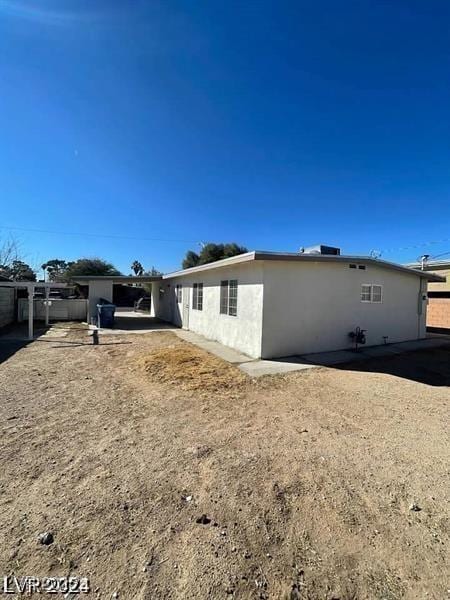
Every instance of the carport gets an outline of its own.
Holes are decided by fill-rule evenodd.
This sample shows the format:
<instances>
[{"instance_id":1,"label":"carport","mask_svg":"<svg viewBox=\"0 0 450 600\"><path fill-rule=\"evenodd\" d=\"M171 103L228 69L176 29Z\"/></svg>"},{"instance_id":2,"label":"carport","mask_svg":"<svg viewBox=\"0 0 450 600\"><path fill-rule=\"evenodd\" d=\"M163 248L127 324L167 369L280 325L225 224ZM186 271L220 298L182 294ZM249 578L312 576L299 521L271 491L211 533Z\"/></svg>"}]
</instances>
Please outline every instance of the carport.
<instances>
[{"instance_id":1,"label":"carport","mask_svg":"<svg viewBox=\"0 0 450 600\"><path fill-rule=\"evenodd\" d=\"M67 283L42 282L18 281L8 282L0 281L0 287L24 288L27 289L28 295L28 339L33 340L34 300L35 288L45 289L45 323L47 327L49 324L49 309L51 301L49 298L50 290L53 289L63 288L67 287Z\"/></svg>"},{"instance_id":2,"label":"carport","mask_svg":"<svg viewBox=\"0 0 450 600\"><path fill-rule=\"evenodd\" d=\"M126 285L142 287L143 284L156 282L162 280L162 276L94 276L86 275L73 278L74 282L80 285L88 286L88 307L87 322L89 323L97 316L97 305L101 297L113 304L113 291L114 285ZM149 291L147 295L152 295Z\"/></svg>"}]
</instances>

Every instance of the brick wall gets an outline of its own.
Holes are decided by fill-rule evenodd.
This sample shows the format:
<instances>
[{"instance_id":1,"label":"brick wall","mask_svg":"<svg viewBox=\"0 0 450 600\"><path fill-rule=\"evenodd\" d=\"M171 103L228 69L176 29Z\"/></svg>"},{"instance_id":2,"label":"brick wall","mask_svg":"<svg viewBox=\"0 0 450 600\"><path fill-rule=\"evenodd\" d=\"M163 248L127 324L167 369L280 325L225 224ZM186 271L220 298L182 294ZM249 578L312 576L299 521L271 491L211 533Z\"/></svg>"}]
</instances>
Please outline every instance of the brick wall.
<instances>
[{"instance_id":1,"label":"brick wall","mask_svg":"<svg viewBox=\"0 0 450 600\"><path fill-rule=\"evenodd\" d=\"M0 327L7 325L14 320L14 289L3 287L5 288L0 287Z\"/></svg>"},{"instance_id":2,"label":"brick wall","mask_svg":"<svg viewBox=\"0 0 450 600\"><path fill-rule=\"evenodd\" d=\"M446 328L450 328L450 298L443 298L433 297L428 299L427 318L427 327Z\"/></svg>"}]
</instances>

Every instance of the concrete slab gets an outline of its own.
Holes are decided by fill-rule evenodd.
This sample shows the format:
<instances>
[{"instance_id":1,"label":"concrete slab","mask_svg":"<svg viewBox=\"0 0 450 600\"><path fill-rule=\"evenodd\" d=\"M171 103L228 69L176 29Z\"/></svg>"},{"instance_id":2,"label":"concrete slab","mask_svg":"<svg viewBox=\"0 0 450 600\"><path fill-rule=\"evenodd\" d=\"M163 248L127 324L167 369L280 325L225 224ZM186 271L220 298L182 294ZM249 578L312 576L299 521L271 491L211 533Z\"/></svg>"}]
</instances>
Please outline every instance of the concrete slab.
<instances>
[{"instance_id":1,"label":"concrete slab","mask_svg":"<svg viewBox=\"0 0 450 600\"><path fill-rule=\"evenodd\" d=\"M280 374L308 369L317 368L317 365L304 362L295 362L263 360L255 360L250 362L240 364L239 367L245 373L252 377L257 377L265 375L269 375Z\"/></svg>"},{"instance_id":2,"label":"concrete slab","mask_svg":"<svg viewBox=\"0 0 450 600\"><path fill-rule=\"evenodd\" d=\"M223 345L217 342L209 340L200 335L188 330L178 329L173 331L178 337L199 347L232 364L239 364L249 362L253 360L252 358L229 347Z\"/></svg>"},{"instance_id":3,"label":"concrete slab","mask_svg":"<svg viewBox=\"0 0 450 600\"><path fill-rule=\"evenodd\" d=\"M435 348L440 347L445 345L449 345L450 341L444 338L427 338L420 340L412 341L393 344L392 346L401 351L411 351L431 348Z\"/></svg>"},{"instance_id":4,"label":"concrete slab","mask_svg":"<svg viewBox=\"0 0 450 600\"><path fill-rule=\"evenodd\" d=\"M414 351L423 349L427 347L428 340L418 340L414 341L404 342L392 344L391 347L393 347L401 352Z\"/></svg>"},{"instance_id":5,"label":"concrete slab","mask_svg":"<svg viewBox=\"0 0 450 600\"><path fill-rule=\"evenodd\" d=\"M368 358L375 358L380 357L397 355L402 353L404 351L392 346L387 345L385 346L379 346L364 348L362 354Z\"/></svg>"},{"instance_id":6,"label":"concrete slab","mask_svg":"<svg viewBox=\"0 0 450 600\"><path fill-rule=\"evenodd\" d=\"M303 355L303 359L310 363L315 365L326 366L343 363L359 361L365 358L363 354L359 352L358 353L344 350L340 351L328 352Z\"/></svg>"}]
</instances>

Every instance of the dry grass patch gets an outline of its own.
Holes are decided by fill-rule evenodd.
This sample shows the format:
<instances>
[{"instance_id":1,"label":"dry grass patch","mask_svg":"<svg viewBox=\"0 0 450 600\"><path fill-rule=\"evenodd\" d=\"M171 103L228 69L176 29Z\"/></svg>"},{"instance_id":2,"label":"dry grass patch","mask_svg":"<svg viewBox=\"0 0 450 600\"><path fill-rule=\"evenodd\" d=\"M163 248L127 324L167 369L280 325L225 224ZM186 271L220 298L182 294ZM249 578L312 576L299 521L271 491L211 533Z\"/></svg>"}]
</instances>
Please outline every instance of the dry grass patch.
<instances>
[{"instance_id":1,"label":"dry grass patch","mask_svg":"<svg viewBox=\"0 0 450 600\"><path fill-rule=\"evenodd\" d=\"M247 377L237 368L207 352L187 344L182 344L160 349L145 355L140 361L142 367L154 382L176 384L185 390L194 391L220 391L240 388L246 383Z\"/></svg>"}]
</instances>

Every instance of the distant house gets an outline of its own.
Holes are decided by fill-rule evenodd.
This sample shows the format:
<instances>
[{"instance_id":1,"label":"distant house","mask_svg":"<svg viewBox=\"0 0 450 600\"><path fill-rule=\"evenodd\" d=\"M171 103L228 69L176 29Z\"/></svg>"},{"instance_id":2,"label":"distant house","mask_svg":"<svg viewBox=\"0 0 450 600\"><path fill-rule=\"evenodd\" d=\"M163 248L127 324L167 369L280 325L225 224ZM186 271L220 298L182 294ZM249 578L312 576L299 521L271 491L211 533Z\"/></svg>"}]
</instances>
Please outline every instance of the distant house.
<instances>
[{"instance_id":1,"label":"distant house","mask_svg":"<svg viewBox=\"0 0 450 600\"><path fill-rule=\"evenodd\" d=\"M450 332L450 260L441 261L434 260L421 263L413 263L406 266L417 269L422 269L428 273L433 273L445 277L447 281L430 281L428 285L428 296L427 327L433 330L446 332Z\"/></svg>"},{"instance_id":2,"label":"distant house","mask_svg":"<svg viewBox=\"0 0 450 600\"><path fill-rule=\"evenodd\" d=\"M255 358L270 358L354 347L356 329L365 330L367 346L422 338L426 336L427 282L445 282L439 275L367 257L343 256L334 248L320 246L300 253L249 252L238 256L164 275L161 280L152 282L153 309L155 316L213 339Z\"/></svg>"}]
</instances>

